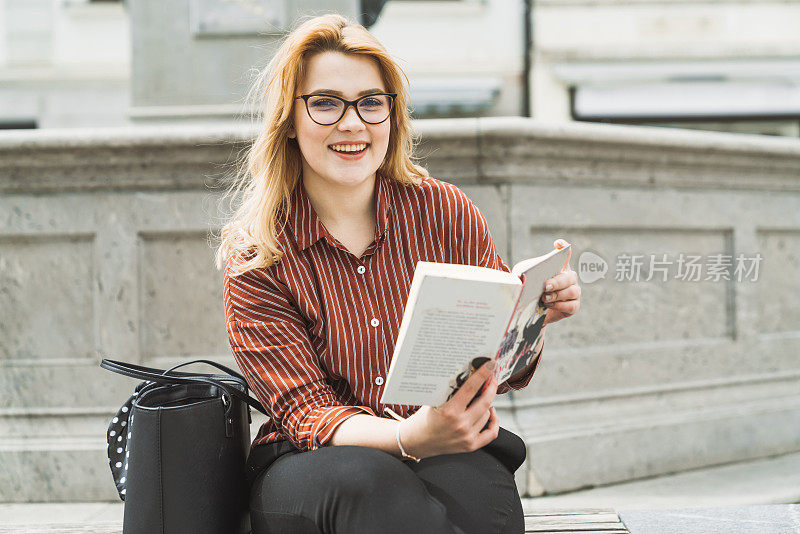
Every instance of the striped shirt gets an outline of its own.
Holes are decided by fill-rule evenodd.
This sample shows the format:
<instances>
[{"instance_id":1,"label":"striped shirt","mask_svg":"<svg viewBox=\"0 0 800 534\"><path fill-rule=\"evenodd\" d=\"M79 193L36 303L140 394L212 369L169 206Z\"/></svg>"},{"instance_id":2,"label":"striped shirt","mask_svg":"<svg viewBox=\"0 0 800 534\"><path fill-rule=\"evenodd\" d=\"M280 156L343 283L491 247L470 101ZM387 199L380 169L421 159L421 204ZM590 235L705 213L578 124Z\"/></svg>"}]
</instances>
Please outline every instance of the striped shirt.
<instances>
[{"instance_id":1,"label":"striped shirt","mask_svg":"<svg viewBox=\"0 0 800 534\"><path fill-rule=\"evenodd\" d=\"M253 446L287 439L301 451L318 449L329 441L340 423L357 413L389 418L386 406L406 418L419 407L403 405L383 405L379 401L392 356L416 264L419 260L481 266L511 272L497 253L483 214L456 185L425 176L420 186L406 186L376 173L374 201L377 220L374 240L358 258L323 227L300 181L292 194L286 227L277 238L284 255L279 263L230 277L230 268L237 254L228 255L224 277L224 298L228 336L234 357L252 390L271 415L253 440ZM520 381L499 384L498 393L527 386L539 360Z\"/></svg>"}]
</instances>

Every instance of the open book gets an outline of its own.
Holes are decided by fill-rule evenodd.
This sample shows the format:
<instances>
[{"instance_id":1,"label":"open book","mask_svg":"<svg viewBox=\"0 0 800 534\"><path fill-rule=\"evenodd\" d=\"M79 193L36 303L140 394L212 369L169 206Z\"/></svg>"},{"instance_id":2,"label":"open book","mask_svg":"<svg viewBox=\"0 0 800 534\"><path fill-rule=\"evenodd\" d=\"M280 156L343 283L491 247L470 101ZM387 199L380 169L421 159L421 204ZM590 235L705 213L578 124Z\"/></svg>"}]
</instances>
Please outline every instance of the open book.
<instances>
[{"instance_id":1,"label":"open book","mask_svg":"<svg viewBox=\"0 0 800 534\"><path fill-rule=\"evenodd\" d=\"M547 309L540 304L545 281L561 272L567 261L569 245L562 249L555 249L546 255L521 261L514 266L511 273L482 267L419 261L416 267L381 402L385 404L423 405L438 406L444 404L477 368L490 359L496 360L495 373L499 384L531 363L542 329Z\"/></svg>"}]
</instances>

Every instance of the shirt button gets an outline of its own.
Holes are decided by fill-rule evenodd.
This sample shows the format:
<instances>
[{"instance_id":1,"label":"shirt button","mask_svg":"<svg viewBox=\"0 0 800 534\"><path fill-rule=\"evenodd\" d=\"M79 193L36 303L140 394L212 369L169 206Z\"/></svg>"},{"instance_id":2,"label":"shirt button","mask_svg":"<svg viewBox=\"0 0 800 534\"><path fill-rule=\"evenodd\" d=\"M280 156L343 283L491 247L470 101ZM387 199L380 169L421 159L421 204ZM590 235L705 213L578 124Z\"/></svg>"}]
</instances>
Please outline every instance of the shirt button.
<instances>
[{"instance_id":1,"label":"shirt button","mask_svg":"<svg viewBox=\"0 0 800 534\"><path fill-rule=\"evenodd\" d=\"M358 266L357 271L359 274L363 274L366 270L367 269L363 266Z\"/></svg>"},{"instance_id":2,"label":"shirt button","mask_svg":"<svg viewBox=\"0 0 800 534\"><path fill-rule=\"evenodd\" d=\"M385 382L384 381L383 377L379 376L375 378L375 383L380 386L381 385Z\"/></svg>"},{"instance_id":3,"label":"shirt button","mask_svg":"<svg viewBox=\"0 0 800 534\"><path fill-rule=\"evenodd\" d=\"M379 325L379 320L376 318L372 318L371 323L370 321L371 326L376 327Z\"/></svg>"}]
</instances>

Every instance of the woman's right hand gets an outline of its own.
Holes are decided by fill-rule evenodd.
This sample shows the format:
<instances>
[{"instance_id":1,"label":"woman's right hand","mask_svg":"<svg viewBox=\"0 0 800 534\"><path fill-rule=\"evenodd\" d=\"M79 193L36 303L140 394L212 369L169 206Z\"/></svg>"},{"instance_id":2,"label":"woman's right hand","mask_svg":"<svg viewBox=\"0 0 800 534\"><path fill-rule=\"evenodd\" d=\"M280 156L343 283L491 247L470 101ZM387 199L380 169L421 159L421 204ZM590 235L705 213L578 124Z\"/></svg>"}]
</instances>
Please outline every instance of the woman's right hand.
<instances>
[{"instance_id":1,"label":"woman's right hand","mask_svg":"<svg viewBox=\"0 0 800 534\"><path fill-rule=\"evenodd\" d=\"M478 369L444 405L437 407L423 406L408 418L400 422L400 437L404 448L408 454L421 458L451 453L470 452L481 448L497 438L499 428L499 420L494 407L491 406L497 391L497 381L493 372L494 362L490 360ZM485 382L488 386L475 401L468 405L479 391ZM483 430L488 421L488 427Z\"/></svg>"}]
</instances>

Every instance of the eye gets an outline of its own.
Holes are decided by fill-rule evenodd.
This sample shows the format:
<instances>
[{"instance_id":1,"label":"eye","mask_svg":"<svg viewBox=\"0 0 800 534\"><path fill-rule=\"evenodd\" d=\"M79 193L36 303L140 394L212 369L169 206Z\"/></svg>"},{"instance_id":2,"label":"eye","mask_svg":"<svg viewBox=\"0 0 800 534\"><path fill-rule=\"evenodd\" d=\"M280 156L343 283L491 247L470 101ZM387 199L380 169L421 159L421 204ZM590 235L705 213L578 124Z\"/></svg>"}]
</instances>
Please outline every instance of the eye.
<instances>
[{"instance_id":1,"label":"eye","mask_svg":"<svg viewBox=\"0 0 800 534\"><path fill-rule=\"evenodd\" d=\"M384 100L380 97L368 97L361 101L360 105L361 107L372 108L380 107L384 105Z\"/></svg>"},{"instance_id":2,"label":"eye","mask_svg":"<svg viewBox=\"0 0 800 534\"><path fill-rule=\"evenodd\" d=\"M309 100L309 106L320 109L326 109L335 107L339 104L337 101L331 98L323 97L316 97Z\"/></svg>"}]
</instances>

